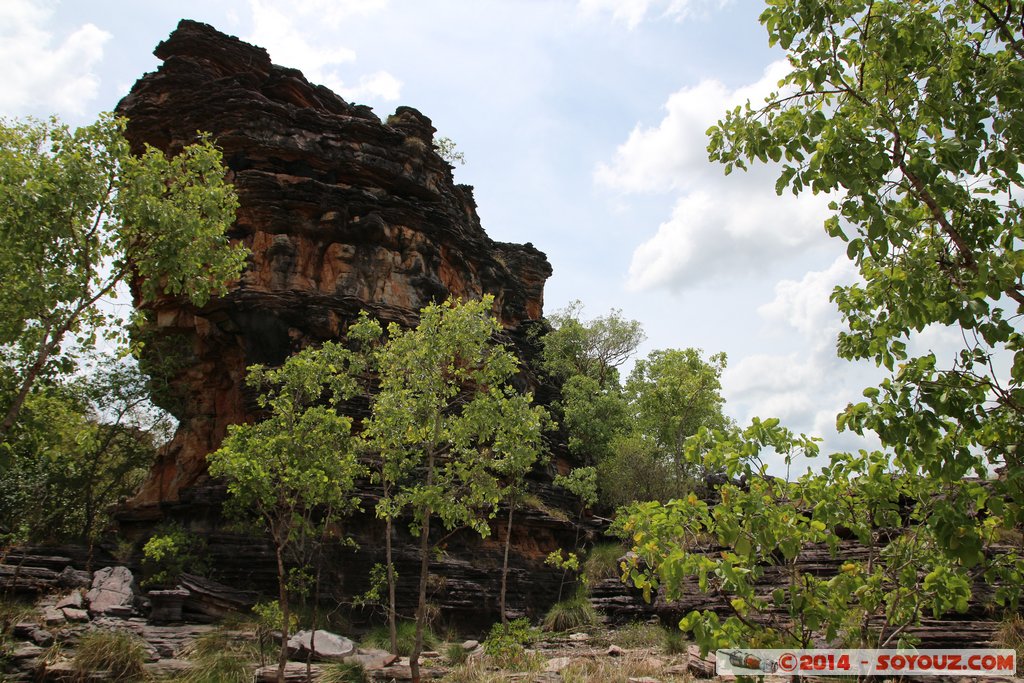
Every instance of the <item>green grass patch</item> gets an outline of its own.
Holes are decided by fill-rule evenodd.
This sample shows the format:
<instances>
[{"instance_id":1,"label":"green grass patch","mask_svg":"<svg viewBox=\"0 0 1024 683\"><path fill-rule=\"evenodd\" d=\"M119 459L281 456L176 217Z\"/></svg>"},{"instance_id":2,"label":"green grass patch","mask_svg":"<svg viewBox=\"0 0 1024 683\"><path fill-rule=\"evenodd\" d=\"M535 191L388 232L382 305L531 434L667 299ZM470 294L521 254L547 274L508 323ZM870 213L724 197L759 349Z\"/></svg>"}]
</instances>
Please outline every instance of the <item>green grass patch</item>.
<instances>
[{"instance_id":1,"label":"green grass patch","mask_svg":"<svg viewBox=\"0 0 1024 683\"><path fill-rule=\"evenodd\" d=\"M414 621L398 621L397 627L398 656L410 656L414 646L416 625ZM360 645L365 648L380 649L390 651L391 649L389 630L388 625L384 624L369 631L362 639ZM435 650L441 643L436 635L428 627L423 633L423 650Z\"/></svg>"},{"instance_id":2,"label":"green grass patch","mask_svg":"<svg viewBox=\"0 0 1024 683\"><path fill-rule=\"evenodd\" d=\"M352 662L344 662L327 664L322 667L322 673L321 677L317 679L318 683L368 683L369 679L362 665Z\"/></svg>"}]
</instances>

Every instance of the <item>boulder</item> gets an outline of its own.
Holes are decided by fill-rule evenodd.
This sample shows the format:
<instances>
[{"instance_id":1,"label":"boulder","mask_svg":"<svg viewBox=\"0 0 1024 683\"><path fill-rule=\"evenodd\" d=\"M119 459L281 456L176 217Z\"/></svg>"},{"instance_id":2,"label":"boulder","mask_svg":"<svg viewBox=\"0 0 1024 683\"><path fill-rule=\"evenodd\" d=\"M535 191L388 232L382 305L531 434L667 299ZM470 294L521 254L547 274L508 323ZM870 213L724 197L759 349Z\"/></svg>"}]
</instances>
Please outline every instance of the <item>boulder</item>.
<instances>
[{"instance_id":1,"label":"boulder","mask_svg":"<svg viewBox=\"0 0 1024 683\"><path fill-rule=\"evenodd\" d=\"M136 593L133 576L130 570L125 567L108 567L94 573L92 587L86 595L90 614L98 616L107 616L125 618L130 617Z\"/></svg>"},{"instance_id":2,"label":"boulder","mask_svg":"<svg viewBox=\"0 0 1024 683\"><path fill-rule=\"evenodd\" d=\"M291 658L303 661L312 653L312 661L339 662L356 653L356 648L354 642L347 638L324 630L313 631L304 630L292 635L287 644Z\"/></svg>"}]
</instances>

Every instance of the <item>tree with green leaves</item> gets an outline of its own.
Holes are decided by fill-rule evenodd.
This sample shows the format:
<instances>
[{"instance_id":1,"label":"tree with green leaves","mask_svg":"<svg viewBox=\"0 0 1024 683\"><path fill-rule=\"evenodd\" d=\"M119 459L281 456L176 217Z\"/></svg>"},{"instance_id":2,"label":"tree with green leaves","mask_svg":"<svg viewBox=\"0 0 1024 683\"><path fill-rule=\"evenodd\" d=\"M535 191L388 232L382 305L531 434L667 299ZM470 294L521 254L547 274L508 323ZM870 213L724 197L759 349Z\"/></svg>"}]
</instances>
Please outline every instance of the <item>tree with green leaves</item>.
<instances>
[{"instance_id":1,"label":"tree with green leaves","mask_svg":"<svg viewBox=\"0 0 1024 683\"><path fill-rule=\"evenodd\" d=\"M532 404L532 395L518 393L509 383L520 367L517 358L493 339L502 329L491 313L494 298L488 295L480 301L465 302L450 300L423 308L418 326L404 331L396 323L388 327L388 340L377 350L375 363L381 382L363 432L395 475L396 493L378 515L395 517L407 510L412 516L412 532L419 536L420 566L415 643L410 658L413 680L419 680L419 661L428 612L427 599L432 524L439 522L446 530L467 527L484 536L490 533L489 521L494 515L501 496L500 472L525 471L528 467L509 464L531 462L542 449L541 433L546 420L546 410Z\"/></svg>"},{"instance_id":2,"label":"tree with green leaves","mask_svg":"<svg viewBox=\"0 0 1024 683\"><path fill-rule=\"evenodd\" d=\"M724 398L721 394L721 375L726 365L726 355L721 352L711 355L705 360L699 348L654 350L644 359L638 360L626 384L626 390L630 397L636 415L638 431L653 441L670 464L677 494L692 490L706 470L701 466L693 466L684 456L687 439L703 429L726 431L732 422L723 414Z\"/></svg>"},{"instance_id":3,"label":"tree with green leaves","mask_svg":"<svg viewBox=\"0 0 1024 683\"><path fill-rule=\"evenodd\" d=\"M106 529L110 521L109 510L121 498L132 494L144 477L160 444L169 437L172 419L150 403L147 378L129 360L91 359L89 372L66 378L62 383L38 383L25 400L21 418L9 434L10 468L4 473L0 496L0 537L25 542L73 540L93 544Z\"/></svg>"},{"instance_id":4,"label":"tree with green leaves","mask_svg":"<svg viewBox=\"0 0 1024 683\"><path fill-rule=\"evenodd\" d=\"M227 479L230 497L227 504L230 516L255 522L268 533L274 546L279 586L279 605L283 615L278 680L283 681L288 655L287 643L291 593L305 590L308 557L337 518L358 508L358 498L354 497L355 480L366 472L358 460L351 419L338 413L338 404L359 391L355 378L364 368L362 356L330 342L317 349L307 349L289 358L280 368L249 366L246 383L258 391L257 404L266 418L253 424L232 425L220 449L208 456L210 475Z\"/></svg>"},{"instance_id":5,"label":"tree with green leaves","mask_svg":"<svg viewBox=\"0 0 1024 683\"><path fill-rule=\"evenodd\" d=\"M825 471L790 482L767 475L764 454L775 453L787 459L817 453L817 443L781 427L777 420L755 421L740 433L714 434L704 430L688 443L686 457L722 469L733 482L718 487L718 501L710 502L693 494L663 503L655 501L635 504L617 520L617 529L633 543L632 561L625 567L626 577L650 599L662 587L669 600L695 588L729 606L726 616L711 609L690 612L681 623L705 652L730 646L811 648L820 639L850 647L890 647L914 645L911 628L924 618L967 609L972 579L970 570L938 551L938 539L925 521L941 506L940 494L952 489L893 466L882 452L835 455ZM801 563L801 553L812 546L827 548L834 557L847 559L831 577ZM984 486L976 482L962 482L959 491L976 497ZM839 529L855 537L856 543L840 538ZM906 500L919 500L921 504L907 509Z\"/></svg>"},{"instance_id":6,"label":"tree with green leaves","mask_svg":"<svg viewBox=\"0 0 1024 683\"><path fill-rule=\"evenodd\" d=\"M233 188L226 181L220 153L208 139L200 138L172 159L150 146L138 157L132 155L123 134L125 121L104 113L96 123L73 130L57 121L0 122L0 351L16 382L0 399L0 444L5 444L34 383L42 377L74 368L74 349L90 349L100 333L122 338L121 320L100 302L116 297L119 287L131 281L138 284L141 301L149 301L161 293L185 297L197 305L224 291L227 283L239 275L247 254L243 248L230 245L225 233L235 217L237 201Z\"/></svg>"},{"instance_id":7,"label":"tree with green leaves","mask_svg":"<svg viewBox=\"0 0 1024 683\"><path fill-rule=\"evenodd\" d=\"M542 337L542 365L548 373L565 381L575 376L583 376L593 379L602 390L618 383L617 368L629 359L646 338L639 321L623 319L621 311L614 309L607 315L588 321L582 320L583 304L577 299L563 309L552 314L547 318L553 329Z\"/></svg>"},{"instance_id":8,"label":"tree with green leaves","mask_svg":"<svg viewBox=\"0 0 1024 683\"><path fill-rule=\"evenodd\" d=\"M1019 323L1024 307L1024 212L1018 196L1024 183L1019 166L1024 147L1024 25L1019 21L1023 7L1015 0L842 0L824 4L815 0L773 0L760 16L772 43L788 51L791 69L767 102L738 107L710 131L710 154L730 171L752 160L781 162L777 191L836 192L827 233L847 243L847 255L858 265L863 282L836 289L833 295L850 329L839 337L839 355L852 359L872 359L894 374L848 411L841 424L856 431L874 430L904 468L951 482L1006 467L989 502L1012 524L1024 521L1021 510L1023 473L1019 448L1024 432L1024 345ZM944 359L931 353L909 358L907 348L915 334L929 328L953 329L964 342L957 355ZM951 537L941 532L947 544L976 553L980 543ZM949 528L975 529L966 518Z\"/></svg>"},{"instance_id":9,"label":"tree with green leaves","mask_svg":"<svg viewBox=\"0 0 1024 683\"><path fill-rule=\"evenodd\" d=\"M922 613L965 609L975 577L993 583L995 604L1012 610L1018 603L1024 568L1018 553L999 543L1024 522L1020 444L1024 422L1024 353L1019 326L1024 299L1019 159L1024 141L1024 42L1020 3L1011 1L772 0L761 15L771 43L788 50L791 69L765 103L740 106L710 130L710 156L732 170L755 160L783 164L776 189L835 193L827 233L843 241L863 280L832 293L850 329L838 339L841 357L872 359L893 374L838 416L837 427L879 435L886 451L833 454L822 471L789 485L752 479L749 492L723 484L716 506L695 499L636 510L627 525L639 552L652 562L653 572L632 574L646 588L653 575L671 593L689 578L730 597L733 614L723 622L716 613L692 613L683 623L707 648L761 642L803 644L812 632L846 636L854 644L884 645L905 640ZM760 564L780 554L788 561L809 543L824 543L837 553L835 532L849 528L869 554L865 560L849 558L834 577L812 577L793 566L791 590L771 594L771 604L789 616L784 625L769 629L750 617L770 606L751 586ZM727 451L726 472L733 473L765 449L803 442L781 431L775 421L755 421L754 432L698 438L691 446L706 449L701 462ZM956 330L964 345L948 359L929 352L912 358L907 349L917 333L931 329ZM682 549L681 528L713 535L728 549L712 557Z\"/></svg>"}]
</instances>

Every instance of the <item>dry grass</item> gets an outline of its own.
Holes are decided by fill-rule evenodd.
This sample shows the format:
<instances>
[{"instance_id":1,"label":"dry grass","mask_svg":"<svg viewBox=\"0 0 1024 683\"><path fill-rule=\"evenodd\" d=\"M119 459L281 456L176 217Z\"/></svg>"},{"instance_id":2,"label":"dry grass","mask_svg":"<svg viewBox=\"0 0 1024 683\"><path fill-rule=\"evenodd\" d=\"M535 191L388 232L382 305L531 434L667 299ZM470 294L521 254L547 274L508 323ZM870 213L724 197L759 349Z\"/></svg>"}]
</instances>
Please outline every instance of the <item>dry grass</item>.
<instances>
[{"instance_id":1,"label":"dry grass","mask_svg":"<svg viewBox=\"0 0 1024 683\"><path fill-rule=\"evenodd\" d=\"M144 680L145 676L144 664L146 659L147 651L145 642L137 636L129 632L117 630L93 631L83 635L77 644L73 662L74 668L80 678L87 679L93 674L104 672L109 680L121 683L127 683Z\"/></svg>"}]
</instances>

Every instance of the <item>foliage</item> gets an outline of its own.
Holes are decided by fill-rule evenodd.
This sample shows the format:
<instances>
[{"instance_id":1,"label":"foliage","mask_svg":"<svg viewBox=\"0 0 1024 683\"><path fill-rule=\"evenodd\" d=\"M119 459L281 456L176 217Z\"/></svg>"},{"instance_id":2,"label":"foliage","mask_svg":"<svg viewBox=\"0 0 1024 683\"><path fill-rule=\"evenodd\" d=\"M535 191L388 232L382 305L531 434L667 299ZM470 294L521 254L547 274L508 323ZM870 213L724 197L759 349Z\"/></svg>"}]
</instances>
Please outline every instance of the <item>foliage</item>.
<instances>
[{"instance_id":1,"label":"foliage","mask_svg":"<svg viewBox=\"0 0 1024 683\"><path fill-rule=\"evenodd\" d=\"M113 298L129 280L136 284L143 303L164 292L202 305L211 296L223 293L227 282L239 275L247 253L240 247L229 247L225 231L234 219L238 201L225 176L219 151L204 137L171 159L150 146L134 157L123 134L125 121L104 113L96 123L73 130L55 120L0 123L0 309L0 344L4 365L14 380L2 397L4 417L0 425L0 442L5 442L33 385L40 379L72 369L76 353L65 343L73 338L78 349L89 349L104 330L119 340L123 333L108 327L121 321L99 302Z\"/></svg>"},{"instance_id":2,"label":"foliage","mask_svg":"<svg viewBox=\"0 0 1024 683\"><path fill-rule=\"evenodd\" d=\"M79 639L72 664L75 671L80 678L87 680L91 674L106 673L109 680L125 683L133 683L142 679L145 672L144 665L147 655L145 642L137 636L127 631L114 629L110 630L90 630Z\"/></svg>"},{"instance_id":3,"label":"foliage","mask_svg":"<svg viewBox=\"0 0 1024 683\"><path fill-rule=\"evenodd\" d=\"M350 419L338 414L336 404L352 396L358 388L353 376L363 368L361 357L336 344L328 343L317 349L307 349L289 358L279 369L250 366L246 384L260 391L256 404L269 415L257 424L232 425L220 449L208 456L211 475L228 479L228 510L233 516L258 522L269 534L276 550L282 630L279 678L286 661L289 618L289 595L308 586L307 568L324 535L330 531L332 518L358 508L358 499L352 495L356 479L365 472L356 457Z\"/></svg>"},{"instance_id":4,"label":"foliage","mask_svg":"<svg viewBox=\"0 0 1024 683\"><path fill-rule=\"evenodd\" d=\"M826 6L806 0L773 1L760 17L772 42L789 51L792 70L780 83L781 91L757 110L749 105L730 112L711 132L710 155L730 167L743 167L746 160L785 159L776 189L836 193L826 231L847 243L847 255L858 265L863 282L835 289L833 296L850 328L838 340L841 357L872 359L894 372L880 387L865 391L866 401L850 406L839 422L855 432L875 431L903 469L951 483L1006 467L983 506L1011 526L1022 522L1022 470L1019 449L1024 421L1024 353L1018 319L1024 305L1021 186L1019 162L1024 136L1021 126L1024 56L1014 3L950 0L913 3L846 0ZM945 550L965 561L975 563L982 533L965 498L928 523ZM926 330L949 332L963 343L953 358L908 354L916 334Z\"/></svg>"},{"instance_id":5,"label":"foliage","mask_svg":"<svg viewBox=\"0 0 1024 683\"><path fill-rule=\"evenodd\" d=\"M726 354L714 353L705 360L700 349L681 349L656 350L636 363L625 386L637 413L638 431L656 443L667 462L671 463L676 495L681 495L693 489L697 481L704 479L707 472L703 466L690 467L683 456L687 439L703 428L714 430L725 430L730 427L730 421L723 414L724 399L721 394L721 375L726 365Z\"/></svg>"},{"instance_id":6,"label":"foliage","mask_svg":"<svg viewBox=\"0 0 1024 683\"><path fill-rule=\"evenodd\" d=\"M615 438L610 445L610 454L596 464L599 498L602 503L612 509L637 501L657 500L665 502L680 493L674 477L675 469L657 443L635 431Z\"/></svg>"},{"instance_id":7,"label":"foliage","mask_svg":"<svg viewBox=\"0 0 1024 683\"><path fill-rule=\"evenodd\" d=\"M536 668L536 660L527 652L526 647L537 639L539 635L526 618L521 618L502 623L496 623L492 627L482 646L486 656L491 659L492 663L500 668L518 670L531 670Z\"/></svg>"},{"instance_id":8,"label":"foliage","mask_svg":"<svg viewBox=\"0 0 1024 683\"><path fill-rule=\"evenodd\" d=\"M171 524L159 530L147 540L143 547L142 567L145 577L141 582L143 587L164 586L173 586L183 572L203 574L209 569L205 539L194 534L179 525Z\"/></svg>"},{"instance_id":9,"label":"foliage","mask_svg":"<svg viewBox=\"0 0 1024 683\"><path fill-rule=\"evenodd\" d=\"M403 656L409 656L413 650L416 637L416 625L415 621L402 620L397 623L398 647L398 652L394 653ZM361 640L361 646L365 648L380 649L390 649L390 636L387 626L379 626L371 629ZM428 649L434 649L441 643L433 631L428 628L423 631L423 646Z\"/></svg>"},{"instance_id":10,"label":"foliage","mask_svg":"<svg viewBox=\"0 0 1024 683\"><path fill-rule=\"evenodd\" d=\"M464 153L458 150L455 142L450 138L444 136L437 138L434 142L434 149L439 156L445 161L452 165L456 164L465 165L465 157Z\"/></svg>"},{"instance_id":11,"label":"foliage","mask_svg":"<svg viewBox=\"0 0 1024 683\"><path fill-rule=\"evenodd\" d=\"M579 375L596 381L601 389L618 383L617 368L636 352L637 347L646 340L640 322L622 319L621 311L614 309L607 315L584 323L581 319L583 304L578 299L565 308L547 317L553 329L541 339L543 346L542 364L548 373L565 380Z\"/></svg>"},{"instance_id":12,"label":"foliage","mask_svg":"<svg viewBox=\"0 0 1024 683\"><path fill-rule=\"evenodd\" d=\"M388 483L390 493L379 501L376 515L390 521L407 509L412 515L412 533L419 535L421 559L417 624L421 632L427 618L426 591L428 578L431 524L436 520L447 530L465 526L484 536L490 533L489 522L501 497L503 475L514 472L526 473L542 449L541 432L548 418L544 408L532 405L532 395L518 393L509 383L518 369L518 359L503 347L490 342L501 326L491 315L493 296L476 302L448 301L423 308L417 328L404 330L395 324L389 325L387 341L373 355L380 382L379 391L373 399L370 418L364 423L364 435L370 447L379 454L378 480ZM376 331L367 320L351 329L364 339L371 338ZM414 676L418 675L418 645L410 656Z\"/></svg>"},{"instance_id":13,"label":"foliage","mask_svg":"<svg viewBox=\"0 0 1024 683\"><path fill-rule=\"evenodd\" d=\"M170 417L149 404L146 378L128 360L95 360L88 373L70 377L60 383L49 381L37 385L26 397L18 422L9 434L6 446L13 462L3 476L5 485L0 488L0 533L28 542L71 540L92 542L110 525L109 510L118 500L133 493L147 471L159 444L170 435Z\"/></svg>"},{"instance_id":14,"label":"foliage","mask_svg":"<svg viewBox=\"0 0 1024 683\"><path fill-rule=\"evenodd\" d=\"M562 423L569 434L568 446L571 453L583 462L595 462L599 464L615 456L618 451L617 441L634 430L630 403L616 381L603 388L596 379L583 375L572 375L563 384L560 405L563 415Z\"/></svg>"},{"instance_id":15,"label":"foliage","mask_svg":"<svg viewBox=\"0 0 1024 683\"><path fill-rule=\"evenodd\" d=\"M714 464L747 485L725 484L718 489L720 500L712 504L693 495L665 503L639 503L630 508L622 527L633 543L634 557L626 568L626 577L649 598L660 585L672 600L691 577L702 591L726 599L733 613L723 619L712 611L692 612L679 625L705 650L742 645L753 647L810 647L818 636L859 648L909 644L908 628L929 617L967 609L971 578L968 568L939 552L938 541L927 522L949 506L944 495L984 497L984 484L963 481L958 489L897 470L882 453L836 454L821 474L808 474L795 483L767 476L761 454L773 450L789 459L798 454L813 454L817 444L780 427L777 420L757 421L735 436L701 434L689 445L688 456ZM833 529L846 529L867 552L866 560L847 560L834 577L802 571L798 561L801 550L815 543L839 557L843 546ZM770 571L776 578L768 595L755 586ZM992 528L991 543L999 538ZM726 550L708 552L715 545Z\"/></svg>"},{"instance_id":16,"label":"foliage","mask_svg":"<svg viewBox=\"0 0 1024 683\"><path fill-rule=\"evenodd\" d=\"M782 163L776 191L833 193L827 233L847 243L847 254L860 268L861 282L835 289L833 296L849 327L837 344L841 357L871 359L893 374L838 416L838 428L877 434L887 451L833 454L822 472L791 484L764 477L762 468L752 466L762 449L808 448L772 421L756 422L741 436L698 436L686 448L720 463L730 476L743 475L749 487L721 486L719 505L692 498L634 507L628 523L637 550L654 571L631 567L629 576L648 592L659 583L672 594L687 576L699 579L701 589L729 597L734 615L723 619L707 612L690 614L682 623L707 650L723 645L807 644L815 633L863 646L901 642L923 614L966 609L972 578L982 576L996 584L994 603L1015 606L1024 568L1016 553L993 548L1004 530L1021 525L1024 475L1018 452L1023 416L1024 351L1016 325L1024 305L1019 159L1024 130L1020 125L1024 60L1013 4L958 0L905 3L886 0L773 0L760 16L772 42L788 50L791 69L763 107L739 106L710 131L709 152L730 171L754 160ZM806 543L823 543L838 555L837 528L846 528L870 551L867 561L846 560L835 577L819 577L800 572L794 559ZM930 352L911 357L909 350L922 332L946 333L964 340L958 353L947 359ZM751 589L766 563L780 566L789 584L764 597ZM725 549L716 556L691 550L708 533ZM758 628L752 618L774 606L787 617Z\"/></svg>"},{"instance_id":17,"label":"foliage","mask_svg":"<svg viewBox=\"0 0 1024 683\"><path fill-rule=\"evenodd\" d=\"M554 485L565 489L578 498L584 507L595 504L597 500L597 474L594 467L581 467L573 469L568 475L556 475L553 481Z\"/></svg>"},{"instance_id":18,"label":"foliage","mask_svg":"<svg viewBox=\"0 0 1024 683\"><path fill-rule=\"evenodd\" d=\"M582 587L572 597L555 603L548 611L543 621L543 630L548 631L565 631L584 626L589 626L598 622L598 616L590 602L587 591Z\"/></svg>"}]
</instances>

